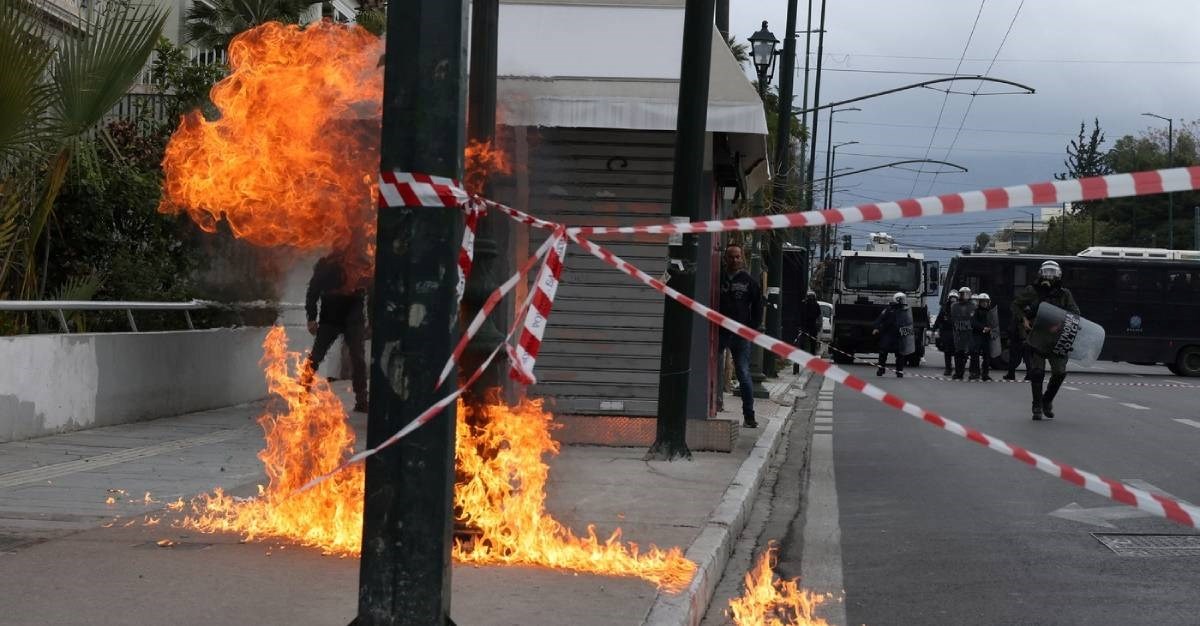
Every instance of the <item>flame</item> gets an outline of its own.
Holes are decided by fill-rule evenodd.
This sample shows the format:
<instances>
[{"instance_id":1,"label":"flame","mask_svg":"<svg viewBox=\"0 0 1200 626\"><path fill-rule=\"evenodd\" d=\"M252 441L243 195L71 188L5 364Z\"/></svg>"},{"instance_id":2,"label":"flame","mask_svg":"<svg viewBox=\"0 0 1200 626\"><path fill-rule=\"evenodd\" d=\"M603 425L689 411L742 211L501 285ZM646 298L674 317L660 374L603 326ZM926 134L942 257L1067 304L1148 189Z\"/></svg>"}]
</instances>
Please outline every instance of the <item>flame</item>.
<instances>
[{"instance_id":1,"label":"flame","mask_svg":"<svg viewBox=\"0 0 1200 626\"><path fill-rule=\"evenodd\" d=\"M106 505L110 505L110 506L115 504L115 498L112 496L108 496L105 500Z\"/></svg>"},{"instance_id":2,"label":"flame","mask_svg":"<svg viewBox=\"0 0 1200 626\"><path fill-rule=\"evenodd\" d=\"M800 589L796 579L786 581L774 579L772 567L776 548L772 545L764 551L757 564L745 577L745 594L739 598L732 599L727 614L731 615L736 626L785 626L792 625L815 626L828 626L826 620L814 616L814 609L828 599L828 595L816 594Z\"/></svg>"},{"instance_id":3,"label":"flame","mask_svg":"<svg viewBox=\"0 0 1200 626\"><path fill-rule=\"evenodd\" d=\"M360 545L363 507L363 467L357 464L301 494L291 494L312 478L333 470L351 453L355 438L341 403L324 380L304 373L306 366L301 354L286 351L286 335L282 327L274 327L264 341L264 356L262 360L270 393L282 399L282 410L265 412L258 420L265 432L266 447L257 454L265 468L269 484L260 487L259 498L237 500L219 489L193 503L194 516L186 517L182 524L204 531L230 531L242 534L249 539L280 537L337 554L357 554ZM305 389L305 378L312 380L309 389Z\"/></svg>"},{"instance_id":4,"label":"flame","mask_svg":"<svg viewBox=\"0 0 1200 626\"><path fill-rule=\"evenodd\" d=\"M351 244L356 236L371 242L375 221L372 192L379 161L378 149L382 103L382 73L377 64L383 49L383 41L359 27L323 21L304 27L269 22L236 36L229 46L231 74L212 88L211 99L220 112L219 120L207 121L197 110L185 115L167 147L163 163L165 182L159 210L167 214L185 212L203 229L211 233L224 218L235 235L259 246L291 246L307 250Z\"/></svg>"},{"instance_id":5,"label":"flame","mask_svg":"<svg viewBox=\"0 0 1200 626\"><path fill-rule=\"evenodd\" d=\"M508 174L512 172L510 163L506 153L491 142L481 142L477 140L471 140L465 148L465 160L464 167L466 174L463 182L466 190L472 194L483 194L488 180L494 174Z\"/></svg>"},{"instance_id":6,"label":"flame","mask_svg":"<svg viewBox=\"0 0 1200 626\"><path fill-rule=\"evenodd\" d=\"M549 436L553 418L536 402L526 402L512 408L497 404L486 407L486 425L469 427L461 404L458 411L457 468L464 481L457 485L455 500L463 519L479 528L483 535L471 546L456 544L453 555L462 562L540 565L609 575L641 577L666 589L679 589L690 581L696 565L684 558L678 547L663 551L652 546L643 554L635 543L622 544L619 528L602 541L590 525L582 538L546 514L544 506L548 467L542 457L558 452L558 444ZM284 399L285 409L266 413L258 420L266 432L266 448L258 454L270 479L257 498L234 498L218 489L193 501L192 512L182 524L205 532L228 531L243 534L247 539L284 538L334 554L353 555L359 554L363 511L364 466L356 464L303 493L292 493L311 479L332 470L351 453L355 438L341 403L323 380L315 380L307 392L303 380L301 354L286 352L284 331L277 326L267 334L263 360L270 392Z\"/></svg>"},{"instance_id":7,"label":"flame","mask_svg":"<svg viewBox=\"0 0 1200 626\"><path fill-rule=\"evenodd\" d=\"M463 562L483 563L530 564L610 575L639 577L670 590L679 590L691 580L696 565L684 557L679 547L664 551L652 546L643 555L635 543L622 544L620 528L604 540L598 539L594 526L588 525L586 537L579 537L545 512L544 507L548 467L542 456L557 453L560 445L550 437L552 416L543 410L540 401L525 401L514 408L494 403L483 408L486 417L482 426L469 426L461 406L457 427L457 464L460 474L469 478L455 487L455 504L462 511L461 518L481 531L483 536L470 545L456 543L454 556Z\"/></svg>"}]
</instances>

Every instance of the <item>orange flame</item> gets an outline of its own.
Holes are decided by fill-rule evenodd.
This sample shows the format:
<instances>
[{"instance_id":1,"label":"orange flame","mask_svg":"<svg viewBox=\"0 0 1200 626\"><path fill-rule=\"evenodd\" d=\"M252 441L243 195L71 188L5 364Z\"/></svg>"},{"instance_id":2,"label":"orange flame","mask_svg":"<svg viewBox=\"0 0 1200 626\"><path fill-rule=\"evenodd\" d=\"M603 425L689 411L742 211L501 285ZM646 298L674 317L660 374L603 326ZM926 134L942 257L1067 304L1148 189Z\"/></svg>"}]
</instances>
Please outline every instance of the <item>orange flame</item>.
<instances>
[{"instance_id":1,"label":"orange flame","mask_svg":"<svg viewBox=\"0 0 1200 626\"><path fill-rule=\"evenodd\" d=\"M193 507L198 516L185 518L184 524L205 531L230 531L243 534L249 539L281 537L337 554L356 554L360 546L363 506L363 466L357 465L339 473L319 485L300 494L291 494L312 478L333 470L351 453L355 438L341 403L323 379L310 376L312 383L306 391L303 375L292 375L306 367L301 354L286 351L286 335L282 327L274 327L265 338L262 363L265 368L269 391L283 400L285 410L265 412L258 420L265 432L266 447L257 455L264 465L269 482L256 499L233 498L218 488L212 496L204 495Z\"/></svg>"},{"instance_id":2,"label":"orange flame","mask_svg":"<svg viewBox=\"0 0 1200 626\"><path fill-rule=\"evenodd\" d=\"M463 183L467 191L472 194L483 194L488 179L495 174L511 174L511 165L505 152L497 147L491 142L486 143L475 140L471 140L465 148L465 160L464 167L466 174Z\"/></svg>"},{"instance_id":3,"label":"orange flame","mask_svg":"<svg viewBox=\"0 0 1200 626\"><path fill-rule=\"evenodd\" d=\"M688 583L696 566L676 547L664 552L652 546L643 554L635 543L622 544L620 529L602 541L590 526L585 537L578 537L543 510L548 467L542 456L558 452L558 444L549 437L552 418L537 402L526 402L514 408L496 405L486 407L488 423L480 428L468 426L462 405L458 410L457 469L466 481L456 486L455 502L465 519L482 530L482 537L471 546L455 545L454 556L463 562L529 564L619 576L637 576L667 589L678 589ZM354 437L341 404L323 380L316 380L306 392L301 372L301 354L286 352L283 328L275 327L264 340L264 359L269 391L285 400L286 410L266 413L258 420L266 432L266 447L259 455L270 481L255 499L234 498L218 490L193 502L193 513L182 524L205 531L233 531L250 539L285 538L335 554L352 555L360 551L363 506L363 465L355 465L301 494L294 490L339 465L352 452ZM483 459L480 449L497 451Z\"/></svg>"},{"instance_id":4,"label":"orange flame","mask_svg":"<svg viewBox=\"0 0 1200 626\"><path fill-rule=\"evenodd\" d=\"M772 567L776 548L772 545L763 553L754 569L745 575L745 594L739 598L731 599L728 613L736 626L828 626L826 620L814 616L814 610L829 598L823 594L816 594L800 589L796 579L787 581L775 580Z\"/></svg>"},{"instance_id":5,"label":"orange flame","mask_svg":"<svg viewBox=\"0 0 1200 626\"><path fill-rule=\"evenodd\" d=\"M616 530L605 540L598 539L594 526L588 525L586 537L579 537L545 512L544 507L548 467L543 460L544 454L557 454L560 445L549 436L553 416L543 410L540 401L526 401L515 407L493 404L483 408L486 419L483 427L469 426L460 406L456 449L458 470L468 479L455 487L455 503L462 512L463 520L479 528L483 536L471 545L455 544L454 556L463 562L486 563L531 564L611 575L639 577L671 590L679 590L691 580L696 565L685 558L678 547L665 551L652 546L642 555L636 543L621 544L621 529Z\"/></svg>"},{"instance_id":6,"label":"orange flame","mask_svg":"<svg viewBox=\"0 0 1200 626\"><path fill-rule=\"evenodd\" d=\"M219 221L225 218L234 234L258 246L291 246L303 249L317 249L351 243L355 234L371 241L375 222L372 190L379 161L378 150L381 113L382 74L377 64L383 47L381 39L356 26L340 25L325 21L305 27L268 23L238 35L229 46L231 74L212 88L211 99L222 115L215 121L206 121L198 111L187 114L167 146L164 162L164 194L159 210L166 213L186 212L203 229L213 233Z\"/></svg>"}]
</instances>

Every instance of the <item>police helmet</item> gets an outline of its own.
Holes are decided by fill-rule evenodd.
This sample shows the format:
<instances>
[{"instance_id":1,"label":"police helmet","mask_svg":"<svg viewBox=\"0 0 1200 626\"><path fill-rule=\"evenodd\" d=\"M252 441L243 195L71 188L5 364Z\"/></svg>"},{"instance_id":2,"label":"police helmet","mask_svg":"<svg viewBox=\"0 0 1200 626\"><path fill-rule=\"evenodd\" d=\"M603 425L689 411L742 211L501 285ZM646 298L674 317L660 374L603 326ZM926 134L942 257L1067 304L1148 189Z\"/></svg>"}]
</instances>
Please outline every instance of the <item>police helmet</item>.
<instances>
[{"instance_id":1,"label":"police helmet","mask_svg":"<svg viewBox=\"0 0 1200 626\"><path fill-rule=\"evenodd\" d=\"M981 302L985 302L990 303L990 296L986 293L980 293L978 296L978 300Z\"/></svg>"},{"instance_id":2,"label":"police helmet","mask_svg":"<svg viewBox=\"0 0 1200 626\"><path fill-rule=\"evenodd\" d=\"M904 303L906 299L905 293L901 292L895 292L892 297L893 302L900 304Z\"/></svg>"},{"instance_id":3,"label":"police helmet","mask_svg":"<svg viewBox=\"0 0 1200 626\"><path fill-rule=\"evenodd\" d=\"M972 290L968 287L964 286L959 289L959 293L960 299L966 300L971 298L972 294Z\"/></svg>"},{"instance_id":4,"label":"police helmet","mask_svg":"<svg viewBox=\"0 0 1200 626\"><path fill-rule=\"evenodd\" d=\"M1062 270L1057 262L1050 260L1044 262L1039 269L1039 277L1057 280L1062 278Z\"/></svg>"},{"instance_id":5,"label":"police helmet","mask_svg":"<svg viewBox=\"0 0 1200 626\"><path fill-rule=\"evenodd\" d=\"M959 294L957 290L954 290L949 293L947 297L947 301L955 301L959 300Z\"/></svg>"}]
</instances>

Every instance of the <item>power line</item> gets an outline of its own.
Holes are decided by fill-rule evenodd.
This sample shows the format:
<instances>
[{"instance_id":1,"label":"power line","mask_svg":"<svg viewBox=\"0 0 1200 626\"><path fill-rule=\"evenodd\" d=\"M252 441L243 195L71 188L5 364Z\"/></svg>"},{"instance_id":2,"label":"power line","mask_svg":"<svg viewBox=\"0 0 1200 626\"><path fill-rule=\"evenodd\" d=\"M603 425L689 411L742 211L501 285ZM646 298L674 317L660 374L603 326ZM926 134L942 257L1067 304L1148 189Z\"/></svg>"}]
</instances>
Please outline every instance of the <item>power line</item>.
<instances>
[{"instance_id":1,"label":"power line","mask_svg":"<svg viewBox=\"0 0 1200 626\"><path fill-rule=\"evenodd\" d=\"M1009 134L1024 134L1044 136L1069 137L1075 138L1074 134L1070 133L1039 131L1018 130L969 128L964 127L960 130L971 132L992 133ZM935 127L927 125L881 123L877 122L845 121L837 120L835 124L843 124L873 126L885 127L930 129Z\"/></svg>"},{"instance_id":2,"label":"power line","mask_svg":"<svg viewBox=\"0 0 1200 626\"><path fill-rule=\"evenodd\" d=\"M991 61L983 73L984 75L988 75L991 71L1012 30L1024 4L1025 0L1021 0L1005 33ZM958 127L943 160L949 160L951 154L961 134L963 128L974 104L976 97L973 93L963 114ZM931 191L937 180L937 174L935 173L927 188L927 194ZM983 81L980 81L977 90L983 85Z\"/></svg>"},{"instance_id":3,"label":"power line","mask_svg":"<svg viewBox=\"0 0 1200 626\"><path fill-rule=\"evenodd\" d=\"M981 15L987 0L981 0L979 7L969 34L961 55L954 71L954 75L958 75L965 58L979 22ZM936 121L934 125L935 129L939 126L949 98L949 93L948 89L943 98ZM937 130L934 130L924 154L921 158L928 159L932 146L937 134ZM909 196L915 195L918 180L924 168L919 168L917 173L914 177L912 186Z\"/></svg>"},{"instance_id":4,"label":"power line","mask_svg":"<svg viewBox=\"0 0 1200 626\"><path fill-rule=\"evenodd\" d=\"M1120 64L1171 65L1193 65L1200 64L1200 60L1119 60L1097 59L996 59L995 63L1042 63L1065 64ZM828 52L826 56L839 55L847 59L857 56L870 58L916 60L953 61L959 60L953 57L918 56L906 55L854 53L836 53ZM986 58L964 58L963 61L970 62L983 62L990 60Z\"/></svg>"}]
</instances>

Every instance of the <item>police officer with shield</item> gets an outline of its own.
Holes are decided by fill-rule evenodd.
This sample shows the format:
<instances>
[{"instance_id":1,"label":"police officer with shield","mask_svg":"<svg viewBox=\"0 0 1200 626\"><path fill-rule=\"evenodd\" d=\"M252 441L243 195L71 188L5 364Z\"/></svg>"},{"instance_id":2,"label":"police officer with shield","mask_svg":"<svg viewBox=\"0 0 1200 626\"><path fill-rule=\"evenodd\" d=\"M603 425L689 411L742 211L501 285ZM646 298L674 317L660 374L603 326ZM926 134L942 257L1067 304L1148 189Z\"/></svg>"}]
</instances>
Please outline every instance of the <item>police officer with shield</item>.
<instances>
[{"instance_id":1,"label":"police officer with shield","mask_svg":"<svg viewBox=\"0 0 1200 626\"><path fill-rule=\"evenodd\" d=\"M906 295L902 292L898 292L893 295L892 302L881 313L875 322L873 333L879 337L879 351L877 376L881 376L885 373L888 354L896 354L896 376L902 379L905 358L915 352L915 340L912 313L906 302Z\"/></svg>"},{"instance_id":2,"label":"police officer with shield","mask_svg":"<svg viewBox=\"0 0 1200 626\"><path fill-rule=\"evenodd\" d=\"M972 290L966 286L959 288L959 301L951 306L951 319L953 326L953 339L955 354L955 369L951 380L962 380L967 364L968 354L973 343L973 328L972 323L976 306L972 299Z\"/></svg>"},{"instance_id":3,"label":"police officer with shield","mask_svg":"<svg viewBox=\"0 0 1200 626\"><path fill-rule=\"evenodd\" d=\"M1074 337L1067 334L1079 331L1080 310L1069 290L1062 286L1062 270L1056 261L1046 261L1040 266L1036 282L1017 296L1012 303L1013 316L1022 322L1018 327L1026 345L1026 359L1031 387L1033 420L1050 419L1054 418L1053 401L1066 376L1066 364ZM1046 361L1050 362L1051 378L1043 391ZM1043 304L1053 305L1046 308Z\"/></svg>"}]
</instances>

